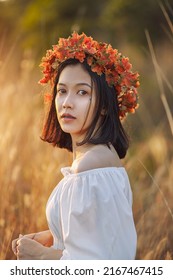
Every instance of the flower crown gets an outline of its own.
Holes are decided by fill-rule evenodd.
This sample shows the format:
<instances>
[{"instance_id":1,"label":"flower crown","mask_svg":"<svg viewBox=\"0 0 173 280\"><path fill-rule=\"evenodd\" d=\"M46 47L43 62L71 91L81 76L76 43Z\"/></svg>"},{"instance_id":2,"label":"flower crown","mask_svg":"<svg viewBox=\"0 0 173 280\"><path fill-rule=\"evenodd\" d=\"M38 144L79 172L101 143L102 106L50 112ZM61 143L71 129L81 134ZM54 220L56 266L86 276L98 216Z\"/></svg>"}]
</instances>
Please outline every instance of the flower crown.
<instances>
[{"instance_id":1,"label":"flower crown","mask_svg":"<svg viewBox=\"0 0 173 280\"><path fill-rule=\"evenodd\" d=\"M38 83L44 84L50 82L53 86L59 65L64 61L71 58L79 60L79 62L83 63L85 58L93 73L94 71L99 75L105 74L105 78L107 82L110 87L114 86L117 92L117 95L119 107L119 115L120 119L123 119L127 113L133 113L138 106L138 95L137 88L140 84L138 80L139 75L136 71L135 73L131 71L132 66L129 62L129 59L121 54L117 49L113 49L110 44L96 42L92 37L87 37L83 32L80 36L77 32L73 32L71 36L66 39L64 38L60 38L58 44L53 46L53 50L47 50L46 56L42 58L40 66L43 70L44 77Z\"/></svg>"}]
</instances>

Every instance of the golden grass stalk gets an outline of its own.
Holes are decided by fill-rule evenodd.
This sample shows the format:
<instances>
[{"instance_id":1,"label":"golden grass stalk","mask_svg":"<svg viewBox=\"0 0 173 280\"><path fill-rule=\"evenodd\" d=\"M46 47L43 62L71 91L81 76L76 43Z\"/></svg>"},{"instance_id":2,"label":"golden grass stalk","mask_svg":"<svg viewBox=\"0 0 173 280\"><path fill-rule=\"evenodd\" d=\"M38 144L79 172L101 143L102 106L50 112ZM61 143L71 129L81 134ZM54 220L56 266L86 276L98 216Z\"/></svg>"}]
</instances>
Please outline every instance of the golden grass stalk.
<instances>
[{"instance_id":1,"label":"golden grass stalk","mask_svg":"<svg viewBox=\"0 0 173 280\"><path fill-rule=\"evenodd\" d=\"M160 96L165 109L169 124L171 129L172 134L173 136L173 119L170 108L168 104L167 100L164 94L160 94L162 95Z\"/></svg>"},{"instance_id":2,"label":"golden grass stalk","mask_svg":"<svg viewBox=\"0 0 173 280\"><path fill-rule=\"evenodd\" d=\"M173 221L173 213L170 207L164 194L162 190L159 185L149 171L146 167L142 162L141 160L137 159L139 163L140 163L147 173L152 180L154 186L156 186L160 193L163 200L168 211L171 216L171 217Z\"/></svg>"},{"instance_id":3,"label":"golden grass stalk","mask_svg":"<svg viewBox=\"0 0 173 280\"><path fill-rule=\"evenodd\" d=\"M162 11L164 15L168 25L170 29L172 34L173 34L173 25L169 16L165 8L161 2L159 3L161 4L159 4Z\"/></svg>"},{"instance_id":4,"label":"golden grass stalk","mask_svg":"<svg viewBox=\"0 0 173 280\"><path fill-rule=\"evenodd\" d=\"M170 108L169 107L166 97L164 89L163 81L160 72L160 66L159 68L158 64L154 50L150 36L148 30L145 30L145 32L149 48L151 54L152 60L154 66L157 79L160 91L160 95L161 99L162 102L167 116L171 131L171 132L173 136L173 119Z\"/></svg>"},{"instance_id":5,"label":"golden grass stalk","mask_svg":"<svg viewBox=\"0 0 173 280\"><path fill-rule=\"evenodd\" d=\"M173 87L171 83L169 81L164 73L161 68L158 64L156 60L157 66L157 68L163 80L167 85L168 88L173 95Z\"/></svg>"}]
</instances>

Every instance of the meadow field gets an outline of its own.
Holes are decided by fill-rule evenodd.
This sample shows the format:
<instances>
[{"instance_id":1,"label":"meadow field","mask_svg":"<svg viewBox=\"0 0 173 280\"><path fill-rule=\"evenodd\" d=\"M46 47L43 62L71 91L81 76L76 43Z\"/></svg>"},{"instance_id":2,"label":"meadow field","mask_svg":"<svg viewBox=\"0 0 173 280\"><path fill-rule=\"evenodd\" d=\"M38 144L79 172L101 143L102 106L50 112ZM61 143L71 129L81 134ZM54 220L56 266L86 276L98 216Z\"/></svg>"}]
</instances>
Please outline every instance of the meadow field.
<instances>
[{"instance_id":1,"label":"meadow field","mask_svg":"<svg viewBox=\"0 0 173 280\"><path fill-rule=\"evenodd\" d=\"M60 168L71 164L71 155L64 150L59 150L40 140L44 112L42 88L37 84L39 77L38 71L33 70L38 66L30 60L26 59L18 62L20 69L16 81L8 78L9 63L1 64L0 112L1 116L0 121L0 260L10 260L15 259L11 249L11 241L19 235L43 230L47 228L45 213L46 202L52 190L62 177ZM159 58L158 65L154 59L151 46L147 58L142 58L131 50L130 54L136 62L135 68L139 69L141 75L140 106L136 114L128 117L125 123L131 136L131 145L124 163L130 178L133 192L133 206L134 216L138 237L138 245L136 259L173 259L173 133L172 128L173 124L171 111L173 102L171 78L173 71L173 54L172 45L163 44L156 52Z\"/></svg>"}]
</instances>

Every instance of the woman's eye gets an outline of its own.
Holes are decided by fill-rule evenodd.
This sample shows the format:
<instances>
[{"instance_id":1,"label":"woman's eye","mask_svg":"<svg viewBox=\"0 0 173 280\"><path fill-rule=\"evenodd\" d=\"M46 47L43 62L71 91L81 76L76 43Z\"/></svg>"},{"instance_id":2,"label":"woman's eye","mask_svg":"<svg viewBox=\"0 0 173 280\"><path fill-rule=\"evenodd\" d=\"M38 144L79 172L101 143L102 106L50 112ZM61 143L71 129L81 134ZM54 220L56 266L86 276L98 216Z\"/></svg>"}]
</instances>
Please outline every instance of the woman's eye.
<instances>
[{"instance_id":1,"label":"woman's eye","mask_svg":"<svg viewBox=\"0 0 173 280\"><path fill-rule=\"evenodd\" d=\"M66 94L66 90L64 89L57 89L57 93L60 95L64 94L65 92Z\"/></svg>"},{"instance_id":2,"label":"woman's eye","mask_svg":"<svg viewBox=\"0 0 173 280\"><path fill-rule=\"evenodd\" d=\"M86 95L87 93L87 91L83 90L79 90L78 93L80 95Z\"/></svg>"}]
</instances>

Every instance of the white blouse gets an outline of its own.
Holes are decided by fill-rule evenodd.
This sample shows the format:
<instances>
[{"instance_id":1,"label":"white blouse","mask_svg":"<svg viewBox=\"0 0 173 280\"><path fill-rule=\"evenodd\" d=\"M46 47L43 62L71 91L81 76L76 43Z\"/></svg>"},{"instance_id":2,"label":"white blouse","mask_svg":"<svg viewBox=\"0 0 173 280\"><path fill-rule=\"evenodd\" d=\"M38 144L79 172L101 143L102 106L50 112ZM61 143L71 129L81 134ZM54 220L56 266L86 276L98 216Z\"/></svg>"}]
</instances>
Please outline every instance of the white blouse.
<instances>
[{"instance_id":1,"label":"white blouse","mask_svg":"<svg viewBox=\"0 0 173 280\"><path fill-rule=\"evenodd\" d=\"M135 259L137 239L132 210L132 193L127 173L123 167L109 167L90 170L79 173L72 173L70 167L61 168L64 177L55 188L49 198L46 208L46 212L49 228L54 238L53 248L62 250L63 254L61 260L91 260L98 259L112 260Z\"/></svg>"}]
</instances>

